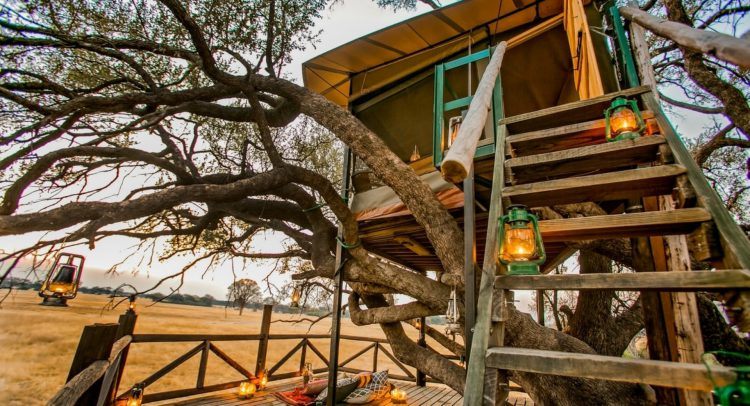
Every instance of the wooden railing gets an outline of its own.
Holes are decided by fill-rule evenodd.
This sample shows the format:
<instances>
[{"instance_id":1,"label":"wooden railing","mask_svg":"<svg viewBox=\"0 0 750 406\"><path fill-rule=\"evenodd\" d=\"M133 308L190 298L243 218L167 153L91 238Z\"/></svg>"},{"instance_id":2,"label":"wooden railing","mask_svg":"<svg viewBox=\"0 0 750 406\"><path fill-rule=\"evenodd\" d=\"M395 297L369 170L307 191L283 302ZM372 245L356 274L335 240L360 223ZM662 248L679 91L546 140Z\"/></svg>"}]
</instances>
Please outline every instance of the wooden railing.
<instances>
[{"instance_id":1,"label":"wooden railing","mask_svg":"<svg viewBox=\"0 0 750 406\"><path fill-rule=\"evenodd\" d=\"M329 334L270 334L272 306L264 306L261 334L132 334L136 318L135 313L129 312L122 316L119 324L98 324L85 327L65 386L59 390L49 402L48 406L124 404L133 389L118 391L129 350L132 344L180 343L197 342L197 345L147 377L138 381L136 385L144 390L143 403L179 398L234 388L247 379L258 384L265 371L269 382L301 376L301 372L309 359L308 350L324 365L311 371L316 374L328 371L330 364L329 359L311 340L330 340ZM371 343L337 364L339 371L351 373L366 371L351 366L352 362L372 353L372 371L378 371L380 354L384 354L398 369L398 373L389 373L389 377L396 380L417 381L417 376L396 358L386 339L345 335L340 335L341 340ZM200 353L195 385L187 388L150 393L147 389L162 378ZM258 341L258 350L253 371L235 360L218 346L218 342L247 342ZM208 357L211 352L244 377L244 379L209 385L205 385L207 375ZM296 344L270 367L265 368L270 343L297 340ZM299 353L299 365L291 372L279 372Z\"/></svg>"},{"instance_id":2,"label":"wooden railing","mask_svg":"<svg viewBox=\"0 0 750 406\"><path fill-rule=\"evenodd\" d=\"M217 346L215 342L238 341L261 341L266 339L270 342L298 340L296 344L267 370L267 378L269 382L301 376L301 372L308 360L308 348L325 367L313 369L314 374L328 371L329 363L328 357L315 346L311 340L322 339L330 339L328 334L287 334L251 335L206 335L184 334L135 334L131 343L160 343L199 342L196 346L146 378L138 382L138 386L144 389L144 403L172 399L204 393L228 389L238 386L244 379L258 383L265 369L265 365L260 365L260 369L254 373L244 367ZM356 373L366 371L348 366L355 360L372 352L372 370L377 371L379 354L383 354L401 370L402 374L389 373L390 378L398 380L416 380L416 376L385 347L389 344L386 339L342 335L339 339L344 340L367 342L372 343L338 364L338 371ZM147 388L181 365L200 354L200 359L195 387L152 393L148 393ZM207 373L207 359L210 351L246 378L239 381L233 381L206 386L204 384ZM291 372L278 373L299 352L299 368ZM131 390L126 390L116 398L121 399L127 398ZM267 354L259 353L257 358L265 358ZM259 346L260 351L264 351L263 346ZM265 351L271 346L267 345Z\"/></svg>"}]
</instances>

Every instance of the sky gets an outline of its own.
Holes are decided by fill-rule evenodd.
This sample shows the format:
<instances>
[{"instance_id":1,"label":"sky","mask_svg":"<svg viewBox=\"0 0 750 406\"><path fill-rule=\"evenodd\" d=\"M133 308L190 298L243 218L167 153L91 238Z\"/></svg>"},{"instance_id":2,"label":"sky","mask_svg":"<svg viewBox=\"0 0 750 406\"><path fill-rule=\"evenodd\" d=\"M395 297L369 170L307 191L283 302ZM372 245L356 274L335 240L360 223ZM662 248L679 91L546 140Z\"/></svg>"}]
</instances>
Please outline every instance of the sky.
<instances>
[{"instance_id":1,"label":"sky","mask_svg":"<svg viewBox=\"0 0 750 406\"><path fill-rule=\"evenodd\" d=\"M297 82L301 83L301 64L310 58L364 35L429 10L427 6L419 4L417 10L396 12L379 8L372 0L340 1L323 13L323 18L317 22L317 28L321 30L320 40L315 46L293 54L293 62L285 69ZM186 256L172 259L161 263L139 264L136 257L127 257L133 252L136 241L122 237L111 237L98 243L93 250L79 246L70 251L87 256L87 267L83 276L84 286L114 286L124 283L130 283L141 289L148 288L161 278L178 271L192 258ZM219 298L225 298L227 288L234 277L255 279L264 287L262 279L271 273L274 264L257 262L241 269L236 263L233 270L229 263L204 275L199 267L187 273L181 292L200 295L209 294ZM674 113L670 113L673 123L683 136L692 137L697 136L708 121L707 117L684 110L677 109ZM0 238L0 249L9 250L25 247L33 243L41 234ZM256 239L256 251L276 252L280 250L281 238L277 235L268 233ZM288 276L274 275L269 276L270 282L278 286L288 281ZM105 270L125 259L117 275L105 274ZM524 311L527 307L528 297L526 293L516 297L524 303L517 306ZM168 292L170 286L177 286L173 281L158 290ZM667 94L676 98L681 96L667 88ZM22 271L14 276L23 276ZM443 1L446 5L452 1Z\"/></svg>"},{"instance_id":2,"label":"sky","mask_svg":"<svg viewBox=\"0 0 750 406\"><path fill-rule=\"evenodd\" d=\"M73 247L69 251L86 256L86 265L82 279L84 286L116 286L122 283L129 283L140 289L146 289L163 277L179 271L192 258L184 257L172 259L161 263L139 264L135 256L129 257L135 248L136 240L121 237L111 237L98 242L93 250L83 247ZM317 22L316 27L321 30L320 40L315 46L293 54L293 62L287 67L286 72L292 75L295 81L301 84L301 66L303 62L319 54L364 35L429 10L427 6L419 5L416 10L395 12L379 8L374 1L361 0L339 2L323 13L323 17ZM233 271L229 263L204 275L199 267L186 273L185 283L179 292L200 295L209 294L219 298L224 298L228 287L233 279ZM263 287L267 286L261 281L273 270L274 262L254 263L241 270L237 261L233 270L237 278L248 278L256 280ZM41 232L22 236L0 237L0 249L8 251L25 247L31 245L42 236ZM257 237L257 251L276 252L280 250L281 237L270 233ZM289 280L289 276L273 274L268 280L279 287ZM125 259L125 263L118 267L117 275L105 274L106 270ZM159 291L168 292L170 287L176 286L176 281L165 284ZM21 277L26 275L22 268L14 271L14 276ZM0 270L5 269L0 263Z\"/></svg>"}]
</instances>

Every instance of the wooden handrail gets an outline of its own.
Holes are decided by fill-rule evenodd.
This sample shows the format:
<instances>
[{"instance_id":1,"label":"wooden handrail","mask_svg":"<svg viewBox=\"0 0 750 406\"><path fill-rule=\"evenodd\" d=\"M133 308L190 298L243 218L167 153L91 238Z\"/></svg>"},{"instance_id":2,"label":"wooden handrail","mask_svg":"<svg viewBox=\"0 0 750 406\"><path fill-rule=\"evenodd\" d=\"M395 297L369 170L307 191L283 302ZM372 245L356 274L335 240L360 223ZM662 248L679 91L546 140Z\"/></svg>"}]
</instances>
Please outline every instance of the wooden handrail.
<instances>
[{"instance_id":1,"label":"wooden handrail","mask_svg":"<svg viewBox=\"0 0 750 406\"><path fill-rule=\"evenodd\" d=\"M508 44L504 41L497 46L483 75L468 110L467 114L460 127L456 138L441 164L442 177L449 182L458 183L464 180L472 166L478 143L484 128L491 106L494 87L501 68L503 57Z\"/></svg>"},{"instance_id":2,"label":"wooden handrail","mask_svg":"<svg viewBox=\"0 0 750 406\"><path fill-rule=\"evenodd\" d=\"M634 7L624 6L619 8L620 14L625 18L649 30L655 34L673 41L679 45L712 55L724 61L735 64L741 67L750 68L750 41L744 40L725 34L694 28L681 23L661 19Z\"/></svg>"},{"instance_id":3,"label":"wooden handrail","mask_svg":"<svg viewBox=\"0 0 750 406\"><path fill-rule=\"evenodd\" d=\"M117 365L116 361L121 353L132 342L132 337L128 335L121 338L114 343L108 359L95 361L65 384L47 403L48 406L65 406L73 404L95 383L106 374L109 368Z\"/></svg>"}]
</instances>

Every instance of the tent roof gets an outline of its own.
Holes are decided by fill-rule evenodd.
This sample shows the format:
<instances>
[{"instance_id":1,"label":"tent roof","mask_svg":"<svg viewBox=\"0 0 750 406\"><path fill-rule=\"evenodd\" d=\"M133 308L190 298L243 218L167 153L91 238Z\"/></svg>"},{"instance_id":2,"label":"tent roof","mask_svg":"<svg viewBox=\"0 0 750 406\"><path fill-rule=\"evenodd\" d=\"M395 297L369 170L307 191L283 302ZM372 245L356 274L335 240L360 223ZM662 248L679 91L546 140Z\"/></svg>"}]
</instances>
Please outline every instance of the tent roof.
<instances>
[{"instance_id":1,"label":"tent roof","mask_svg":"<svg viewBox=\"0 0 750 406\"><path fill-rule=\"evenodd\" d=\"M561 13L563 5L562 0L465 0L412 18L356 39L303 63L303 78L305 86L342 106L346 106L348 102L377 89L400 78L416 72L466 48L470 42L475 43L495 34L513 29L520 26Z\"/></svg>"}]
</instances>

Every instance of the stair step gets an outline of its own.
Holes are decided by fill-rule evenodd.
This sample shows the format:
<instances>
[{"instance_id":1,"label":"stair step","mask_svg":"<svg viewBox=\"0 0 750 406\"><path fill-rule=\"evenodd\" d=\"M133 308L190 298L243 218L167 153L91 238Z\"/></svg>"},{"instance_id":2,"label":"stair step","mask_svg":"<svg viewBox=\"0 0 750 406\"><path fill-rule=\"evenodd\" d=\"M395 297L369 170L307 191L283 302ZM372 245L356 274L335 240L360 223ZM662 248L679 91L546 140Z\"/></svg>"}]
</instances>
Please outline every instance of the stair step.
<instances>
[{"instance_id":1,"label":"stair step","mask_svg":"<svg viewBox=\"0 0 750 406\"><path fill-rule=\"evenodd\" d=\"M703 222L711 220L711 215L704 208L692 208L662 211L653 211L637 213L632 213L547 220L540 221L539 225L544 241L549 242L596 239L622 238L638 236L687 234L693 231Z\"/></svg>"},{"instance_id":2,"label":"stair step","mask_svg":"<svg viewBox=\"0 0 750 406\"><path fill-rule=\"evenodd\" d=\"M647 86L642 86L579 101L509 117L500 121L500 125L505 124L511 134L516 134L550 128L597 119L603 117L604 111L610 104L613 99L620 96L628 98L649 92L651 89Z\"/></svg>"},{"instance_id":3,"label":"stair step","mask_svg":"<svg viewBox=\"0 0 750 406\"><path fill-rule=\"evenodd\" d=\"M515 184L532 182L559 178L567 176L582 175L594 172L608 172L612 170L652 162L658 160L659 146L666 142L662 136L649 136L635 139L607 143L510 159L505 162L507 175Z\"/></svg>"},{"instance_id":4,"label":"stair step","mask_svg":"<svg viewBox=\"0 0 750 406\"><path fill-rule=\"evenodd\" d=\"M676 177L687 172L682 165L664 165L662 166L650 167L554 180L510 186L503 189L503 198L509 198L513 204L523 204L530 207L551 206L561 204L584 202L599 202L671 194L676 182Z\"/></svg>"},{"instance_id":5,"label":"stair step","mask_svg":"<svg viewBox=\"0 0 750 406\"><path fill-rule=\"evenodd\" d=\"M532 276L522 275L504 275L495 277L495 288L518 290L585 290L608 289L620 291L637 291L648 290L671 291L697 291L739 289L750 289L750 270L719 270L717 271L656 272L591 274L537 275Z\"/></svg>"},{"instance_id":6,"label":"stair step","mask_svg":"<svg viewBox=\"0 0 750 406\"><path fill-rule=\"evenodd\" d=\"M710 376L706 367L701 364L681 363L664 361L637 359L628 359L620 357L519 348L503 347L494 347L487 350L486 366L492 368L543 374L583 378L599 379L705 391L711 391L716 386L724 386L736 381L736 374L732 369L721 366L712 366Z\"/></svg>"},{"instance_id":7,"label":"stair step","mask_svg":"<svg viewBox=\"0 0 750 406\"><path fill-rule=\"evenodd\" d=\"M507 152L513 151L514 157L518 157L555 151L590 145L605 143L605 119L601 119L572 124L564 126L511 135L506 138L507 146ZM645 120L655 117L652 111L643 111L642 115Z\"/></svg>"}]
</instances>

